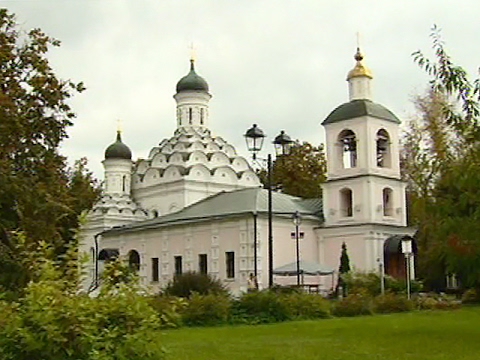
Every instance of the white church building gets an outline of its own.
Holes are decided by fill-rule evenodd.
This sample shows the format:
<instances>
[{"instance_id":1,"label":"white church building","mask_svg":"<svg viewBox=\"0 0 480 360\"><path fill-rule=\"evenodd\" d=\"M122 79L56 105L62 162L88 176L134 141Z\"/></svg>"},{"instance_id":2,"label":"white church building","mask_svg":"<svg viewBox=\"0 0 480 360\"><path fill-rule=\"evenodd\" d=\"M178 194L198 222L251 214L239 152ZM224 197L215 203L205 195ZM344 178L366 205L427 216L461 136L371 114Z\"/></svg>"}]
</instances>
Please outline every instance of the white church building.
<instances>
[{"instance_id":1,"label":"white church building","mask_svg":"<svg viewBox=\"0 0 480 360\"><path fill-rule=\"evenodd\" d=\"M268 219L268 191L262 188L258 177L245 158L238 156L234 147L221 137L212 137L209 124L209 103L211 96L207 82L197 74L192 59L190 72L177 83L174 98L177 104L176 129L173 135L152 148L146 159L132 160L131 150L123 143L119 131L116 141L106 149L103 163L105 174L102 197L89 213L81 234L82 250L90 254L88 286L94 287L105 262L117 256L125 258L138 272L142 283L157 292L177 274L188 271L207 273L222 280L234 294L246 290L249 274L256 274L261 287L267 287L269 278ZM351 264L356 270L383 271L395 277L405 276L405 264L400 244L403 237L412 235L414 230L407 227L405 185L400 176L399 157L399 119L389 110L371 99L372 74L364 64L362 54L357 50L355 67L348 73L349 99L331 112L322 123L326 131L327 167L327 180L323 185L323 199L303 199L273 191L273 270L296 261L296 244L291 235L295 228L291 217L297 210L301 217L300 259L325 269L338 269L342 242L346 243ZM316 277L304 282L317 282L324 291L333 287L332 277ZM274 281L280 283L295 283L296 276L291 279L275 276Z\"/></svg>"}]
</instances>

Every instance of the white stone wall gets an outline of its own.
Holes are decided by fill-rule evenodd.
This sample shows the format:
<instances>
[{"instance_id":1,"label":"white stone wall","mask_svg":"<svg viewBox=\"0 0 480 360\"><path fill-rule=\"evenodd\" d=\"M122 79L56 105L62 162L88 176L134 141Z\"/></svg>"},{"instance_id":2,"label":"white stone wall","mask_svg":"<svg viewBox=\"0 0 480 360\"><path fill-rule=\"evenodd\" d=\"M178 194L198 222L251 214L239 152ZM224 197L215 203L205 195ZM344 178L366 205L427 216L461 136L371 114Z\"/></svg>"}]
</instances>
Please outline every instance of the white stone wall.
<instances>
[{"instance_id":1,"label":"white stone wall","mask_svg":"<svg viewBox=\"0 0 480 360\"><path fill-rule=\"evenodd\" d=\"M398 124L388 121L365 116L325 125L326 138L327 172L328 179L333 179L364 174L376 174L389 177L400 178L399 157L399 128ZM344 130L350 130L355 133L357 141L357 166L352 168L343 168L343 160L342 162L343 149L341 145L338 141L338 136ZM376 163L376 134L380 129L385 129L388 133L390 137L390 145L391 167L387 167L379 168Z\"/></svg>"},{"instance_id":2,"label":"white stone wall","mask_svg":"<svg viewBox=\"0 0 480 360\"><path fill-rule=\"evenodd\" d=\"M114 234L103 237L100 242L101 248L114 248L119 247L120 255L126 257L131 249L138 251L141 257L140 276L144 285L151 287L152 291L158 291L172 279L174 272L174 256L182 256L183 271L199 271L198 254L207 254L209 274L222 280L232 293L237 294L247 289L247 281L249 274L254 272L254 215L248 214L241 217L215 220L198 224L173 226L118 235ZM274 225L274 268L296 261L295 247L295 241L290 237L295 228L290 218L276 218ZM259 281L261 287L268 287L268 223L267 216L257 216L257 244L258 254L257 254ZM314 227L320 225L316 222L307 220L299 227L305 234L305 238L300 242L301 259L318 262L318 243ZM226 253L232 250L235 254L235 279L226 279ZM152 261L155 257L159 259L160 273L159 283L152 283ZM296 282L295 278L285 279L275 277L275 281L292 284ZM330 284L330 279L325 279L326 284Z\"/></svg>"},{"instance_id":3,"label":"white stone wall","mask_svg":"<svg viewBox=\"0 0 480 360\"><path fill-rule=\"evenodd\" d=\"M349 80L349 100L366 99L371 99L372 96L371 81L368 77L363 76L361 77L354 77Z\"/></svg>"},{"instance_id":4,"label":"white stone wall","mask_svg":"<svg viewBox=\"0 0 480 360\"><path fill-rule=\"evenodd\" d=\"M379 265L384 263L384 244L386 239L393 235L408 235L413 236L415 229L404 227L394 227L382 225L371 224L363 225L344 227L318 228L316 231L319 241L320 262L338 270L340 264L341 248L343 242L345 242L350 261L350 265L353 270L364 271L379 271Z\"/></svg>"},{"instance_id":5,"label":"white stone wall","mask_svg":"<svg viewBox=\"0 0 480 360\"><path fill-rule=\"evenodd\" d=\"M194 126L199 127L208 128L209 122L209 112L208 103L211 97L211 95L205 92L197 91L182 91L182 92L175 94L174 97L177 103L177 128Z\"/></svg>"},{"instance_id":6,"label":"white stone wall","mask_svg":"<svg viewBox=\"0 0 480 360\"><path fill-rule=\"evenodd\" d=\"M357 223L380 223L398 226L406 226L406 211L405 184L395 179L381 178L374 176L363 176L355 178L338 180L324 184L323 202L324 206L325 226L330 226L349 225ZM352 217L347 217L342 214L341 198L340 191L346 188L351 189L353 198ZM392 197L391 201L392 211L391 215L384 215L383 198L383 191L386 187L392 189Z\"/></svg>"},{"instance_id":7,"label":"white stone wall","mask_svg":"<svg viewBox=\"0 0 480 360\"><path fill-rule=\"evenodd\" d=\"M131 160L123 159L105 159L103 163L105 171L104 192L106 194L123 194L130 195L131 191L131 184L132 162Z\"/></svg>"}]
</instances>

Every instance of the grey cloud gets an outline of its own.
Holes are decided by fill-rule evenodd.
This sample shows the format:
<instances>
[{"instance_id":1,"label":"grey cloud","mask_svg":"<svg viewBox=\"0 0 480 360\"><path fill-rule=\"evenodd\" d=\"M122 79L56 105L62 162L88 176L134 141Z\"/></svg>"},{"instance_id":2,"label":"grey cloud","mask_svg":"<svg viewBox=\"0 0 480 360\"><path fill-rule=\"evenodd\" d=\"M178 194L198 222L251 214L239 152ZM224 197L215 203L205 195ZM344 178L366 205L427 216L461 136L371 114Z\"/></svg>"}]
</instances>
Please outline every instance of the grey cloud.
<instances>
[{"instance_id":1,"label":"grey cloud","mask_svg":"<svg viewBox=\"0 0 480 360\"><path fill-rule=\"evenodd\" d=\"M272 137L283 129L296 138L317 144L323 140L322 119L336 106L347 100L346 74L354 65L353 55L356 47L355 33L360 30L367 63L374 73L374 98L404 118L413 112L410 97L425 88L428 77L412 62L411 53L420 48L428 53L430 48L429 29L434 22L443 28L445 38L455 60L473 71L480 65L479 55L475 47L480 26L477 17L480 5L474 0L464 1L461 6L446 2L422 2L407 0L401 2L369 0L363 1L345 0L341 2L274 0L245 1L189 0L162 1L154 0L126 0L104 1L81 0L61 1L39 0L35 1L0 1L17 15L24 28L39 27L62 42L62 47L53 51L50 56L52 63L62 77L85 82L88 90L71 101L78 115L75 126L69 131L70 138L62 149L72 160L86 155L96 175L102 177L103 150L114 140L117 119L123 119L124 137L136 157L146 157L151 147L172 134L175 127L175 103L172 97L176 82L187 73L190 41L195 41L198 56L197 67L199 73L209 82L213 96L211 103L211 129L236 146L239 152L246 155L242 134L255 121Z\"/></svg>"}]
</instances>

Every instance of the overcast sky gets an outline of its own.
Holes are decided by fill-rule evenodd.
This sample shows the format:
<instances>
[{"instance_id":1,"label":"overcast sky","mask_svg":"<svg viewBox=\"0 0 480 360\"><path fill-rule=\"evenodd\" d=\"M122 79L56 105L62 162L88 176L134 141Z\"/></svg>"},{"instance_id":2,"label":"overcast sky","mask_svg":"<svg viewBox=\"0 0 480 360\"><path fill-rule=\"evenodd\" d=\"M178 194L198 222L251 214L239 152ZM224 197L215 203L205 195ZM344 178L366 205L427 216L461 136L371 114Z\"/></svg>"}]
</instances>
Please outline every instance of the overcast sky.
<instances>
[{"instance_id":1,"label":"overcast sky","mask_svg":"<svg viewBox=\"0 0 480 360\"><path fill-rule=\"evenodd\" d=\"M84 82L88 90L74 98L71 103L78 116L61 151L72 160L87 156L90 167L98 177L103 177L102 159L105 148L114 141L118 118L122 120L123 138L133 151L134 158L147 157L149 150L163 139L172 136L176 124L174 95L176 82L189 71L190 43L195 43L197 57L196 70L208 81L213 98L210 102L210 127L214 134L219 135L235 146L240 154L247 156L242 134L255 122L272 138L284 129L293 138L318 144L324 141L324 133L320 123L334 108L348 99L346 74L354 65L353 57L359 32L366 63L374 74L374 100L389 108L400 118L407 119L413 115L412 96L425 90L428 79L413 61L411 53L419 48L431 55L430 29L434 23L441 27L446 46L454 60L474 75L479 64L480 4L478 0L451 1L441 0L404 0L400 1L376 0L345 0L333 1L309 0L0 0L0 5L15 13L21 26L26 29L38 27L62 42L62 46L50 52L49 57L59 77Z\"/></svg>"}]
</instances>

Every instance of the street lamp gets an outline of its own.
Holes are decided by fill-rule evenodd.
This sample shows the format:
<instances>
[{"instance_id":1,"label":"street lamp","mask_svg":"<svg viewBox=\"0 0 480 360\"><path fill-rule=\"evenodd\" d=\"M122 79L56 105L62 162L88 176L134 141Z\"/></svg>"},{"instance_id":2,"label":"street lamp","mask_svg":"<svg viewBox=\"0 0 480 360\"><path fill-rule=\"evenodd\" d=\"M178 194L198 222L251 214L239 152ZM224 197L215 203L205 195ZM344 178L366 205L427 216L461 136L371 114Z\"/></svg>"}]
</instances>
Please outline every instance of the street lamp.
<instances>
[{"instance_id":1,"label":"street lamp","mask_svg":"<svg viewBox=\"0 0 480 360\"><path fill-rule=\"evenodd\" d=\"M301 222L301 217L298 211L296 211L293 216L293 222L295 226L295 231L296 251L296 260L297 280L297 286L300 286L300 262L299 241L299 226Z\"/></svg>"},{"instance_id":2,"label":"street lamp","mask_svg":"<svg viewBox=\"0 0 480 360\"><path fill-rule=\"evenodd\" d=\"M404 236L401 243L402 245L402 253L403 253L405 257L406 275L407 297L409 300L410 298L410 291L411 293L410 286L410 258L412 254L412 238L409 236Z\"/></svg>"},{"instance_id":3,"label":"street lamp","mask_svg":"<svg viewBox=\"0 0 480 360\"><path fill-rule=\"evenodd\" d=\"M379 269L380 280L381 290L381 295L384 295L385 291L385 278L384 265L380 258L377 258L378 265Z\"/></svg>"},{"instance_id":4,"label":"street lamp","mask_svg":"<svg viewBox=\"0 0 480 360\"><path fill-rule=\"evenodd\" d=\"M267 164L267 178L268 200L268 284L270 289L273 285L273 223L272 218L273 214L272 205L272 158L270 152L266 158ZM244 136L246 140L247 148L252 154L253 159L256 160L258 152L262 149L264 139L266 136L262 130L254 123L251 128L247 130ZM283 131L275 138L273 142L277 156L287 155L290 151L293 142L289 136ZM257 259L254 260L256 264Z\"/></svg>"}]
</instances>

